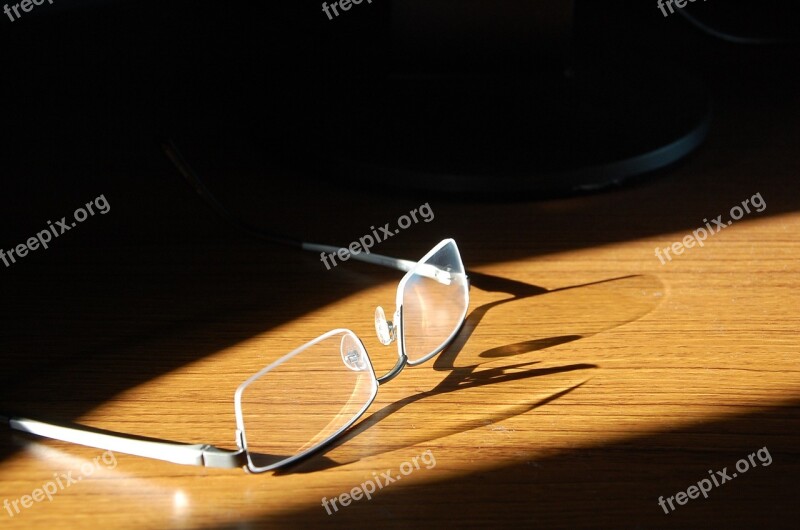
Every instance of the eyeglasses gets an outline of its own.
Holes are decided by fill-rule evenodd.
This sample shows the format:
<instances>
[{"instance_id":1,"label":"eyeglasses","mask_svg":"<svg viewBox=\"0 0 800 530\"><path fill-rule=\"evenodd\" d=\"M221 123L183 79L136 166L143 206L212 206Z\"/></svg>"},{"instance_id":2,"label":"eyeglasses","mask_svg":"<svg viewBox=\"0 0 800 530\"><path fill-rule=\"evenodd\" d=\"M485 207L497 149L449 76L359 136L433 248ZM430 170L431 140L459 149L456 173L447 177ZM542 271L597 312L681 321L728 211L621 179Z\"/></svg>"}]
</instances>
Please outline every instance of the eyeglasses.
<instances>
[{"instance_id":1,"label":"eyeglasses","mask_svg":"<svg viewBox=\"0 0 800 530\"><path fill-rule=\"evenodd\" d=\"M17 416L0 416L11 428L33 434L92 447L182 464L224 468L243 467L250 472L259 473L290 464L327 445L357 421L373 402L379 386L396 377L405 367L423 363L442 351L454 340L463 324L469 304L469 282L457 245L453 239L443 239L417 262L371 253L350 253L353 259L406 272L396 290L396 309L390 322L379 305L375 312L375 328L380 342L385 345L397 342L398 358L393 368L383 376L377 377L368 354L360 338L349 329L333 329L285 355L252 376L238 387L234 396L237 451L232 451L205 444L187 444L129 435L77 425L68 426ZM200 195L218 215L251 236L274 243L316 252L338 253L343 248L299 241L265 232L246 224L226 210L215 198L172 143L164 144L165 153Z\"/></svg>"},{"instance_id":2,"label":"eyeglasses","mask_svg":"<svg viewBox=\"0 0 800 530\"><path fill-rule=\"evenodd\" d=\"M415 264L394 259L396 268L410 268L397 287L396 309L391 321L387 321L383 310L379 305L375 312L375 327L379 339L385 346L397 341L398 361L386 375L376 377L369 355L359 337L348 329L332 330L284 356L251 377L238 388L235 395L238 445L246 452L248 469L253 472L267 471L293 462L329 443L360 418L373 401L380 385L397 376L406 365L418 365L428 360L450 344L463 324L469 301L469 284L456 243L451 239L444 239Z\"/></svg>"},{"instance_id":3,"label":"eyeglasses","mask_svg":"<svg viewBox=\"0 0 800 530\"><path fill-rule=\"evenodd\" d=\"M42 436L92 447L183 464L228 468L244 467L250 472L259 473L290 464L329 444L362 416L374 400L379 386L396 377L406 367L421 364L445 349L455 338L463 324L469 302L469 283L455 240L445 238L417 262L373 254L352 254L353 258L407 272L397 287L396 308L391 321L387 320L383 309L379 305L375 312L375 327L380 342L385 345L398 342L398 359L394 367L382 377L376 377L372 363L361 339L349 329L334 329L292 351L252 376L239 386L234 397L237 451L231 451L204 444L185 444L149 438L138 437L80 426L65 426L17 416L0 416L14 429ZM339 247L304 243L305 250L336 252Z\"/></svg>"}]
</instances>

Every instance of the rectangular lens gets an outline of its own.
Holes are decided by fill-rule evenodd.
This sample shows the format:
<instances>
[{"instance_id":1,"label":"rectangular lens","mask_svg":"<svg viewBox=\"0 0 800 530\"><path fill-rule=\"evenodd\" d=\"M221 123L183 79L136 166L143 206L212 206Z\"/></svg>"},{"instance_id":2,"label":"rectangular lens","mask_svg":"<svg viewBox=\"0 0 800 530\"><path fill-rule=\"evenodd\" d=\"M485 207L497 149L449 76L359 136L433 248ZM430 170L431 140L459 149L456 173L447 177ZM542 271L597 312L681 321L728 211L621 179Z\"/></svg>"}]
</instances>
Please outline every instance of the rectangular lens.
<instances>
[{"instance_id":1,"label":"rectangular lens","mask_svg":"<svg viewBox=\"0 0 800 530\"><path fill-rule=\"evenodd\" d=\"M236 392L237 423L243 432L252 471L265 471L308 453L326 443L356 421L371 403L377 392L377 381L370 361L361 341L350 330L334 330L292 352L249 379Z\"/></svg>"},{"instance_id":2,"label":"rectangular lens","mask_svg":"<svg viewBox=\"0 0 800 530\"><path fill-rule=\"evenodd\" d=\"M420 265L405 278L402 288L402 328L405 350L409 364L416 364L424 361L443 349L455 336L463 323L469 302L467 277L456 245L453 240L446 240L427 256L420 261Z\"/></svg>"}]
</instances>

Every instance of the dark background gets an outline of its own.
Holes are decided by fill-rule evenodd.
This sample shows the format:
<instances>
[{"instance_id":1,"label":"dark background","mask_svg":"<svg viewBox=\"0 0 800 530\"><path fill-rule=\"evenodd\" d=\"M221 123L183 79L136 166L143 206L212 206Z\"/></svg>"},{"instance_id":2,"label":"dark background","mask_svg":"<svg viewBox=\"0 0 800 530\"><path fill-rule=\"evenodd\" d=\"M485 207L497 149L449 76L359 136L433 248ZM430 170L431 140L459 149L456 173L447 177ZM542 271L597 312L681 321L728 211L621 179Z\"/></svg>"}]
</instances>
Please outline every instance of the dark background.
<instances>
[{"instance_id":1,"label":"dark background","mask_svg":"<svg viewBox=\"0 0 800 530\"><path fill-rule=\"evenodd\" d=\"M357 6L330 22L315 2L280 2L257 6L241 2L100 2L43 4L14 22L0 18L3 62L1 73L3 180L24 196L41 195L29 187L38 174L58 196L88 180L161 162L158 142L168 135L203 154L197 161L220 171L235 166L263 167L268 161L296 165L309 152L334 143L338 124L326 122L326 110L360 98L347 91L347 80L355 76L380 76L398 69L407 51L392 48L391 3L383 0ZM551 78L565 68L580 73L588 67L611 71L620 66L633 73L702 79L712 99L734 91L765 102L788 96L797 88L796 45L747 46L728 43L697 30L677 13L665 19L653 2L576 2L571 48L563 50L555 43L543 46L541 61L529 61L506 50L492 64L510 73ZM731 33L758 36L789 35L798 10L784 2L768 1L755 4L744 2L706 2L686 8ZM316 170L310 177L347 182L346 175ZM52 174L65 175L78 175L62 189ZM668 94L653 94L667 105ZM485 45L501 47L502 37ZM453 65L466 60L453 53ZM500 1L497 10L514 4ZM552 16L543 8L542 19ZM673 97L683 97L678 87Z\"/></svg>"}]
</instances>

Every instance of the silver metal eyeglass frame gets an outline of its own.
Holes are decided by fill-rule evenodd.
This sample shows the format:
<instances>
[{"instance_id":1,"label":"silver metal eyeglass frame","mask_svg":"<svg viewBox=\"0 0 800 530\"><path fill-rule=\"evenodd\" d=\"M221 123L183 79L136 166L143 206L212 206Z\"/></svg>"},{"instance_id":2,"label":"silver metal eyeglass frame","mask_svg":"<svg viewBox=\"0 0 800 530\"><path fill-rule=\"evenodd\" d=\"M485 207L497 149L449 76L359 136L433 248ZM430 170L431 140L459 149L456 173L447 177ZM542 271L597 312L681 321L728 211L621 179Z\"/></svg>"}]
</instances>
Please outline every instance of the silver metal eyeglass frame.
<instances>
[{"instance_id":1,"label":"silver metal eyeglass frame","mask_svg":"<svg viewBox=\"0 0 800 530\"><path fill-rule=\"evenodd\" d=\"M465 271L458 248L453 239L444 239L417 262L370 253L351 254L352 259L407 272L398 284L394 317L397 327L383 318L383 311L379 306L376 311L376 330L382 343L389 346L398 337L398 359L394 367L387 373L375 379L378 385L384 384L398 375L406 365L413 366L427 361L450 345L463 326L469 304L469 280L465 272L449 271L424 262L446 246L452 244L459 262L460 269ZM7 422L12 429L40 436L81 445L180 464L218 468L242 468L252 473L258 473L286 466L323 448L339 436L357 421L370 406L375 396L348 422L333 434L309 449L270 465L261 467L254 465L248 451L241 404L241 394L249 383L317 341L335 332L347 332L360 341L356 334L346 329L336 329L316 338L282 357L249 378L238 387L234 397L237 430L236 437L237 450L227 450L207 444L189 444L135 436L79 425L69 426L18 416L0 416L0 422ZM464 286L465 303L456 327L438 348L417 360L410 362L406 353L405 339L403 325L403 294L406 284L416 274L444 284L461 280ZM302 242L302 249L317 252L338 252L341 247ZM374 377L374 370L370 362L369 367ZM454 276L463 274L463 279Z\"/></svg>"}]
</instances>

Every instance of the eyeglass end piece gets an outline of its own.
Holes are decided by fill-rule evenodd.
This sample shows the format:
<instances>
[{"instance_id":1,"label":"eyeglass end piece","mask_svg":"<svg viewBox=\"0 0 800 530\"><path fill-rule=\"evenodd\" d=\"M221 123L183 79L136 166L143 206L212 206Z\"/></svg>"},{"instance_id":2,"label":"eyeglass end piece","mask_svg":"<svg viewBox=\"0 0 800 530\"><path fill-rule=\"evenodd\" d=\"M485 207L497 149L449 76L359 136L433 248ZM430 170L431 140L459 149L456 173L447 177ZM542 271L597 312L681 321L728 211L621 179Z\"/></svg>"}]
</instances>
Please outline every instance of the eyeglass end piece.
<instances>
[{"instance_id":1,"label":"eyeglass end piece","mask_svg":"<svg viewBox=\"0 0 800 530\"><path fill-rule=\"evenodd\" d=\"M202 449L202 454L203 464L205 467L230 469L242 467L247 465L247 460L245 451L241 449L237 451L231 451L219 448L209 445L205 445Z\"/></svg>"}]
</instances>

